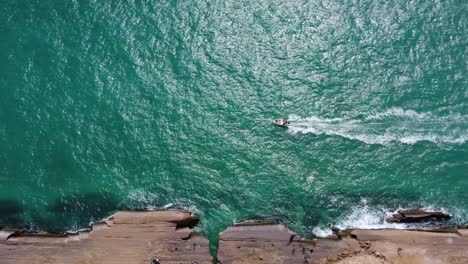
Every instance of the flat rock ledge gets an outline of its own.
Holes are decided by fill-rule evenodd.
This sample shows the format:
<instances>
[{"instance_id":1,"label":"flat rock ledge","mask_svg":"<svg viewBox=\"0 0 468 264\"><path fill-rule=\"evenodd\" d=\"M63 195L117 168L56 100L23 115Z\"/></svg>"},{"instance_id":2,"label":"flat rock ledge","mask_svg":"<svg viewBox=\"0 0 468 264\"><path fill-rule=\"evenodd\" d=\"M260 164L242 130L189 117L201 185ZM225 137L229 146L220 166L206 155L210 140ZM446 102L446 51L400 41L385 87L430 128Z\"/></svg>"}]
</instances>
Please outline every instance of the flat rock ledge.
<instances>
[{"instance_id":1,"label":"flat rock ledge","mask_svg":"<svg viewBox=\"0 0 468 264\"><path fill-rule=\"evenodd\" d=\"M304 240L283 225L279 224L251 224L239 225L229 227L224 231L220 233L220 237L217 257L218 263L224 264L231 263L307 263L311 263L311 254L313 253L314 241L310 240Z\"/></svg>"},{"instance_id":2,"label":"flat rock ledge","mask_svg":"<svg viewBox=\"0 0 468 264\"><path fill-rule=\"evenodd\" d=\"M384 229L380 230L345 230L331 237L312 240L302 239L283 225L272 224L274 225L244 225L232 226L221 232L218 251L218 263L225 264L255 264L278 263L326 264L330 263L345 264L391 264L395 263L410 264L423 264L427 263L448 264L468 263L468 229L435 229L427 231Z\"/></svg>"},{"instance_id":3,"label":"flat rock ledge","mask_svg":"<svg viewBox=\"0 0 468 264\"><path fill-rule=\"evenodd\" d=\"M310 240L301 238L282 224L249 223L232 226L220 233L217 264L277 264L282 263L325 264L385 264L396 263L409 264L438 263L451 264L468 263L468 229L435 229L428 231L385 229L381 230L347 230L339 232L331 237ZM90 230L55 235L47 234L31 234L22 230L8 229L0 230L0 264L16 263L41 264L63 263L68 264L87 264L102 263L106 264L133 263L150 264L153 258L159 258L161 264L169 264L214 263L209 251L209 244L208 240L190 229L199 221L197 217L186 211L168 211L131 212L118 212L108 220L94 224Z\"/></svg>"},{"instance_id":4,"label":"flat rock ledge","mask_svg":"<svg viewBox=\"0 0 468 264\"><path fill-rule=\"evenodd\" d=\"M187 211L158 211L136 212L123 211L115 214L109 220L93 224L91 229L62 235L42 234L34 234L26 233L22 230L0 230L0 264L50 264L54 263L61 264L133 264L150 264L153 258L158 258L164 264L181 264L196 262L203 264L212 264L212 258L209 251L209 241L204 237L192 231L192 227L199 219Z\"/></svg>"}]
</instances>

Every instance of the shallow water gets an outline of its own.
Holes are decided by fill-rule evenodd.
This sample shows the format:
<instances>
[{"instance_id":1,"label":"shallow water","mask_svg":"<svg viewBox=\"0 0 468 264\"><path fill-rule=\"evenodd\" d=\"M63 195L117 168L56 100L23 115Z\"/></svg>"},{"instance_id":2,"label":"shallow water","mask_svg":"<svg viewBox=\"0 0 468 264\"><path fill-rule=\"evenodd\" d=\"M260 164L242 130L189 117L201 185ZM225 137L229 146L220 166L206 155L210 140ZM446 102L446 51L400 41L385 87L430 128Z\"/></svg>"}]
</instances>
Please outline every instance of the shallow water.
<instances>
[{"instance_id":1,"label":"shallow water","mask_svg":"<svg viewBox=\"0 0 468 264\"><path fill-rule=\"evenodd\" d=\"M121 208L139 208L180 207L192 210L201 216L200 230L212 239L229 224L246 219L282 220L301 235L321 235L331 223L342 227L382 225L388 211L400 208L423 207L447 210L454 215L453 223L468 222L468 91L466 59L468 55L468 6L466 1L124 1L7 1L0 8L0 225L25 225L36 229L59 230L80 228ZM288 117L292 120L290 129L275 127L271 121L279 117Z\"/></svg>"}]
</instances>

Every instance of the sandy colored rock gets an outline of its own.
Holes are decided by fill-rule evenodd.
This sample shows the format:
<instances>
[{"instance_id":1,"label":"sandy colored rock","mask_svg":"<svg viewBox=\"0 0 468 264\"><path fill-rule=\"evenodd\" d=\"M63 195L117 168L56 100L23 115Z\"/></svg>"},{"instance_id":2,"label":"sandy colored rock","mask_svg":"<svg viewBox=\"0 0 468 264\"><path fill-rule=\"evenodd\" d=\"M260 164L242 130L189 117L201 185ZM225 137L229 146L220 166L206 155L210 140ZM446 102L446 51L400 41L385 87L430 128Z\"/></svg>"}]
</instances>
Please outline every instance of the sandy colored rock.
<instances>
[{"instance_id":1,"label":"sandy colored rock","mask_svg":"<svg viewBox=\"0 0 468 264\"><path fill-rule=\"evenodd\" d=\"M354 230L352 233L358 240L363 241L385 241L402 244L426 245L439 246L447 245L454 246L464 246L468 247L468 239L460 237L458 234L454 233L425 232L421 231L397 230Z\"/></svg>"},{"instance_id":2,"label":"sandy colored rock","mask_svg":"<svg viewBox=\"0 0 468 264\"><path fill-rule=\"evenodd\" d=\"M209 243L207 239L195 233L189 227L177 228L177 223L190 221L193 217L190 213L183 211L152 211L148 212L120 212L115 214L113 219L95 224L91 231L68 233L62 236L52 236L36 234L30 235L11 235L6 239L0 242L0 263L5 264L29 264L33 263L38 264L68 264L117 264L121 263L130 264L149 264L153 258L159 258L163 264L185 264L193 262L212 264L212 258L209 251Z\"/></svg>"},{"instance_id":3,"label":"sandy colored rock","mask_svg":"<svg viewBox=\"0 0 468 264\"><path fill-rule=\"evenodd\" d=\"M468 263L468 237L462 237L455 229L454 233L401 230L354 230L340 239L320 238L313 241L302 239L284 226L280 225L258 225L256 226L238 226L230 227L220 234L220 241L218 251L218 261L223 264L250 263L254 264L271 263L335 264L424 264L428 263L435 264L455 264Z\"/></svg>"},{"instance_id":4,"label":"sandy colored rock","mask_svg":"<svg viewBox=\"0 0 468 264\"><path fill-rule=\"evenodd\" d=\"M113 215L113 224L149 224L161 222L172 222L174 223L187 221L193 217L191 212L188 211L171 210L167 211L120 211Z\"/></svg>"},{"instance_id":5,"label":"sandy colored rock","mask_svg":"<svg viewBox=\"0 0 468 264\"><path fill-rule=\"evenodd\" d=\"M282 264L397 264L464 264L468 263L468 229L440 229L433 232L410 230L344 230L333 238L303 239L282 224L251 223L232 226L220 233L218 252L218 263L225 264ZM209 251L209 241L204 237L194 232L191 228L198 218L185 211L153 211L149 212L118 212L109 220L95 223L90 230L83 230L56 235L46 234L33 234L20 230L0 230L0 264L7 264L52 264L57 263L72 264L117 264L121 263L132 264L149 264L153 258L159 258L162 264L189 264L193 262L212 264L212 258Z\"/></svg>"},{"instance_id":6,"label":"sandy colored rock","mask_svg":"<svg viewBox=\"0 0 468 264\"><path fill-rule=\"evenodd\" d=\"M272 224L270 225L242 225L232 226L220 233L220 240L227 241L232 240L237 241L242 240L244 241L251 240L260 241L258 240L267 241L284 242L288 243L293 240L296 234L287 228L283 225L279 224Z\"/></svg>"},{"instance_id":7,"label":"sandy colored rock","mask_svg":"<svg viewBox=\"0 0 468 264\"><path fill-rule=\"evenodd\" d=\"M457 230L459 235L463 237L468 237L468 229L459 229Z\"/></svg>"},{"instance_id":8,"label":"sandy colored rock","mask_svg":"<svg viewBox=\"0 0 468 264\"><path fill-rule=\"evenodd\" d=\"M388 263L417 264L421 263L442 264L449 264L468 263L468 238L462 237L455 233L430 232L403 230L354 230L352 233L356 240L366 244L365 253L370 254L377 255Z\"/></svg>"},{"instance_id":9,"label":"sandy colored rock","mask_svg":"<svg viewBox=\"0 0 468 264\"><path fill-rule=\"evenodd\" d=\"M218 262L223 264L234 263L238 264L249 263L255 264L258 263L305 263L304 261L310 258L312 251L313 243L309 243L305 241L300 241L294 232L282 225L242 225L229 227L224 231L220 233L220 238L218 250Z\"/></svg>"},{"instance_id":10,"label":"sandy colored rock","mask_svg":"<svg viewBox=\"0 0 468 264\"><path fill-rule=\"evenodd\" d=\"M342 259L335 262L333 263L340 264L381 264L386 263L386 261L372 255L366 254L361 254L359 255L351 256L347 258Z\"/></svg>"}]
</instances>

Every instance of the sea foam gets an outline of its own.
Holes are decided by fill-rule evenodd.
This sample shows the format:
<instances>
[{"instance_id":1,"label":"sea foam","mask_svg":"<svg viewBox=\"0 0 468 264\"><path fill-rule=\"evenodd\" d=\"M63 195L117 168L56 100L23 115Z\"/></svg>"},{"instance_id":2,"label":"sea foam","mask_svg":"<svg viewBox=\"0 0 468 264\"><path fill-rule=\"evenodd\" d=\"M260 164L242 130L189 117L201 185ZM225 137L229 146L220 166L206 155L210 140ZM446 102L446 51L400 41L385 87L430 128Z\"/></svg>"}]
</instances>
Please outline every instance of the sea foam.
<instances>
[{"instance_id":1,"label":"sea foam","mask_svg":"<svg viewBox=\"0 0 468 264\"><path fill-rule=\"evenodd\" d=\"M341 230L352 229L403 229L426 226L424 224L412 223L414 224L396 223L387 223L386 219L397 213L398 211L402 210L415 209L413 208L400 207L391 209L380 206L372 207L368 205L366 200L364 198L360 204L353 207L348 214L344 214L333 226L337 227ZM316 226L312 231L317 237L325 237L332 234L330 227L332 225L326 226ZM446 212L445 208L437 208L433 206L423 206L420 210L431 211L441 211Z\"/></svg>"},{"instance_id":2,"label":"sea foam","mask_svg":"<svg viewBox=\"0 0 468 264\"><path fill-rule=\"evenodd\" d=\"M360 229L382 229L386 228L399 229L403 229L407 228L407 224L393 223L388 223L384 220L391 216L399 210L392 210L385 208L373 208L369 206L364 202L364 203L354 207L350 211L350 213L345 215L340 219L333 226L337 227L342 230L359 228ZM325 237L330 235L333 233L329 227L319 226L313 229L313 233L319 237Z\"/></svg>"}]
</instances>

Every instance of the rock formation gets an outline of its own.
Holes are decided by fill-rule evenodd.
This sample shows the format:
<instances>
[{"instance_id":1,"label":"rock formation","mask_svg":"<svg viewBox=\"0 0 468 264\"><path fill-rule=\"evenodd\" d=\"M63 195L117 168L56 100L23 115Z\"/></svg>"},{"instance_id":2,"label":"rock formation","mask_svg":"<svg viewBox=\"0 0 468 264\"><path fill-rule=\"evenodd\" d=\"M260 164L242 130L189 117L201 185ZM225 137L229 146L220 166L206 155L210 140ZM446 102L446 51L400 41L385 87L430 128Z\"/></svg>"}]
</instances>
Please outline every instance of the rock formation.
<instances>
[{"instance_id":1,"label":"rock formation","mask_svg":"<svg viewBox=\"0 0 468 264\"><path fill-rule=\"evenodd\" d=\"M301 263L308 263L314 243L311 241L303 240L293 232L282 225L278 224L265 225L263 224L243 224L232 226L220 233L218 253L218 263L224 264L231 263Z\"/></svg>"},{"instance_id":2,"label":"rock formation","mask_svg":"<svg viewBox=\"0 0 468 264\"><path fill-rule=\"evenodd\" d=\"M386 221L390 223L413 223L418 222L435 221L439 221L448 220L452 217L448 214L443 212L435 212L420 210L407 210L403 211L397 211L399 212L386 220Z\"/></svg>"},{"instance_id":3,"label":"rock formation","mask_svg":"<svg viewBox=\"0 0 468 264\"><path fill-rule=\"evenodd\" d=\"M322 238L311 241L299 237L283 225L237 225L229 228L220 234L220 239L218 253L218 262L222 264L256 264L279 263L318 264L332 263L341 264L389 264L393 263L412 264L438 263L442 264L459 263L468 263L468 236L468 232L463 229L450 229L426 231L394 230L351 230L340 233L342 238Z\"/></svg>"},{"instance_id":4,"label":"rock formation","mask_svg":"<svg viewBox=\"0 0 468 264\"><path fill-rule=\"evenodd\" d=\"M163 211L135 212L118 212L109 220L94 224L90 230L61 234L31 234L23 230L7 229L0 230L0 264L24 264L69 264L120 264L150 264L153 258L158 258L161 264L189 264L193 263L212 264L214 259L210 256L208 240L190 229L199 220L188 211ZM428 231L402 230L336 230L337 235L329 238L303 239L282 224L251 223L232 226L220 233L217 261L221 264L343 264L387 264L394 263L409 264L438 263L449 264L468 263L468 229L435 229Z\"/></svg>"},{"instance_id":5,"label":"rock formation","mask_svg":"<svg viewBox=\"0 0 468 264\"><path fill-rule=\"evenodd\" d=\"M153 258L158 258L163 264L185 264L194 262L212 264L212 258L209 251L209 241L204 237L193 232L191 227L198 219L189 212L185 211L151 211L147 212L119 212L114 215L112 220L97 223L92 226L92 230L53 236L49 234L30 234L20 230L0 230L0 264L29 264L33 263L82 264L132 264L149 264Z\"/></svg>"}]
</instances>

